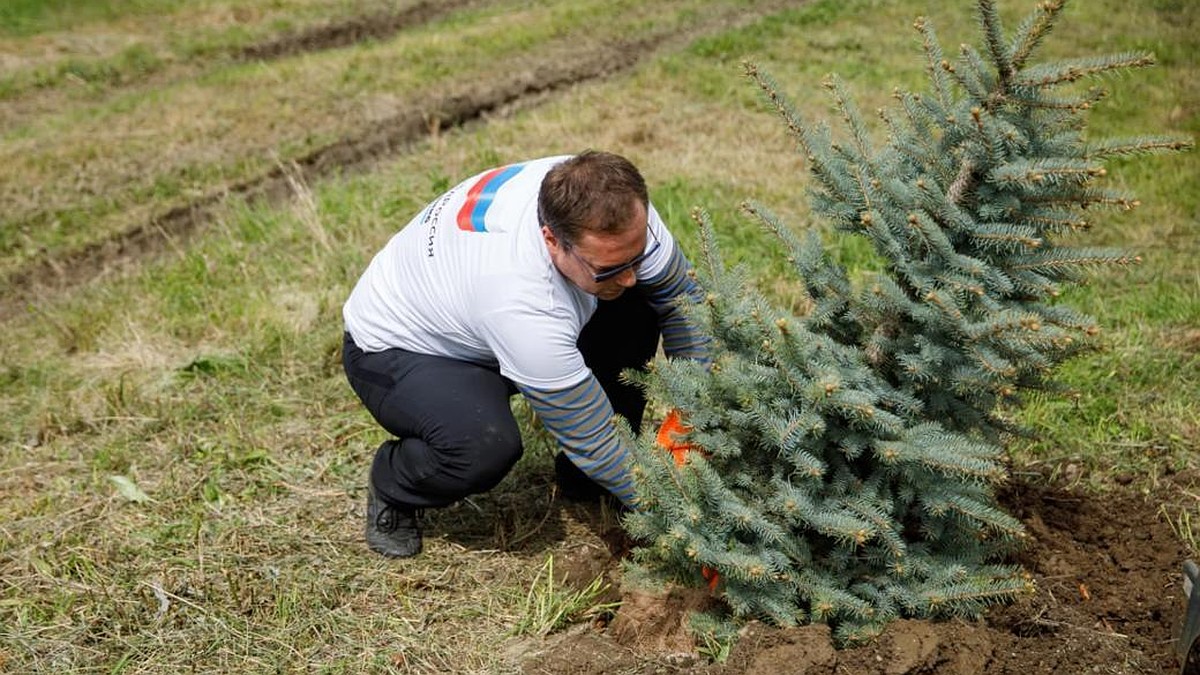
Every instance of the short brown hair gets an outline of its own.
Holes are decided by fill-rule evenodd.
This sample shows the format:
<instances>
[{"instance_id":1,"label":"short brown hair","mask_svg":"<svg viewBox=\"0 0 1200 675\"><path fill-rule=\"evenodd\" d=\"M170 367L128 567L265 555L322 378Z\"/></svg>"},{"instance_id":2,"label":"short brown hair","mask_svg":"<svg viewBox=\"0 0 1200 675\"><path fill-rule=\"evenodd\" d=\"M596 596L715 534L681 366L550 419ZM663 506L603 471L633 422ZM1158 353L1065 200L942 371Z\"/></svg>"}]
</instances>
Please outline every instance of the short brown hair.
<instances>
[{"instance_id":1,"label":"short brown hair","mask_svg":"<svg viewBox=\"0 0 1200 675\"><path fill-rule=\"evenodd\" d=\"M568 245L576 244L583 231L612 232L626 226L635 198L644 206L648 206L648 194L644 179L636 167L624 157L608 152L587 150L553 167L544 178L540 187L538 201L538 213L540 221Z\"/></svg>"}]
</instances>

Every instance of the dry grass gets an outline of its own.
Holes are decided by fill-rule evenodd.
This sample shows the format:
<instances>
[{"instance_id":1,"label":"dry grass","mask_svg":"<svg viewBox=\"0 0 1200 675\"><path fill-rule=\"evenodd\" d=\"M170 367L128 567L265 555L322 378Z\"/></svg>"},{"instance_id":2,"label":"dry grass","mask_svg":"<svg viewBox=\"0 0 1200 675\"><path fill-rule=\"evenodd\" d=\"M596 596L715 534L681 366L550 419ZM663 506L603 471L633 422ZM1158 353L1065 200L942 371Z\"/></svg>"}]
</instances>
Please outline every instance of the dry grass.
<instances>
[{"instance_id":1,"label":"dry grass","mask_svg":"<svg viewBox=\"0 0 1200 675\"><path fill-rule=\"evenodd\" d=\"M112 60L131 47L141 47L173 63L187 60L195 52L213 51L253 40L258 41L311 24L318 25L386 9L400 10L414 5L420 0L348 2L337 0L207 0L184 3L165 0L156 4L143 3L148 9L124 8L115 12L79 11L79 1L73 9L47 9L31 20L47 30L0 30L1 77L19 80L28 78L30 87L46 81L55 70L70 62Z\"/></svg>"},{"instance_id":2,"label":"dry grass","mask_svg":"<svg viewBox=\"0 0 1200 675\"><path fill-rule=\"evenodd\" d=\"M259 377L252 365L210 358L205 368L177 368L174 383L129 382L123 392L106 387L98 400L79 403L65 429L52 422L6 457L0 473L5 612L0 655L23 672L88 672L99 668L148 673L198 667L207 673L305 669L313 664L354 673L400 666L422 672L492 672L502 665L487 645L500 641L520 619L518 594L533 584L545 555L567 556L584 541L598 542L604 514L551 503L545 448L493 493L432 515L427 551L420 559L398 563L369 554L362 542L362 468L379 434L348 404L336 379L327 372L305 400L281 391L282 378ZM111 479L123 476L149 497L148 501L131 501ZM249 367L245 380L228 374Z\"/></svg>"}]
</instances>

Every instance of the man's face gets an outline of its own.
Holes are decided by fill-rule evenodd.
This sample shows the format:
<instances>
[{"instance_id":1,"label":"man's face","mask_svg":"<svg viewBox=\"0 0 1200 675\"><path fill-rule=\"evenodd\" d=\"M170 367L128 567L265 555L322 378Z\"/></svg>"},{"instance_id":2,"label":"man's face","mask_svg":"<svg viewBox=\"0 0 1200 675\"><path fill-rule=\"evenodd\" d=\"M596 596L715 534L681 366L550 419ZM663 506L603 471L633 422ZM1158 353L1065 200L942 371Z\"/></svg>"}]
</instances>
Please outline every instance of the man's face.
<instances>
[{"instance_id":1,"label":"man's face","mask_svg":"<svg viewBox=\"0 0 1200 675\"><path fill-rule=\"evenodd\" d=\"M595 276L606 276L608 272L638 259L646 248L648 232L646 207L635 200L629 220L620 228L612 232L597 232L586 229L575 244L567 245L546 226L541 229L555 267L573 283L581 289L603 300L612 300L637 283L637 266L629 266L607 279L596 281Z\"/></svg>"}]
</instances>

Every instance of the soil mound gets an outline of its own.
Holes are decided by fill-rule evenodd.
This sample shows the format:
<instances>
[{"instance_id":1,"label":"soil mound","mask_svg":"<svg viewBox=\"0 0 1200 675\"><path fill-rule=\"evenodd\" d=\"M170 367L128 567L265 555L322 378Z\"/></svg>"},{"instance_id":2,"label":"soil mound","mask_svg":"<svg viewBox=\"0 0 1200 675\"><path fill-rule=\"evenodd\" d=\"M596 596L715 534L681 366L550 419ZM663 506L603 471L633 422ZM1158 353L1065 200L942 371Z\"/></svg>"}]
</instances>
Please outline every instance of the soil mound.
<instances>
[{"instance_id":1,"label":"soil mound","mask_svg":"<svg viewBox=\"0 0 1200 675\"><path fill-rule=\"evenodd\" d=\"M711 675L774 675L780 673L894 675L964 675L982 673L1033 675L1045 673L1165 673L1178 669L1172 648L1183 606L1181 564L1187 555L1155 498L1131 493L1088 495L1046 485L1016 484L1002 496L1006 508L1025 523L1031 539L1016 561L1035 577L1038 592L1013 604L995 608L982 621L897 621L875 643L861 648L834 650L827 626L817 625L782 630L754 622L746 626L724 663L708 664L696 656L697 645L689 644L682 627L686 612L703 606L709 599L692 591L673 592L664 597L629 596L611 625L588 627L550 638L536 653L528 653L522 665L524 673L693 673Z\"/></svg>"}]
</instances>

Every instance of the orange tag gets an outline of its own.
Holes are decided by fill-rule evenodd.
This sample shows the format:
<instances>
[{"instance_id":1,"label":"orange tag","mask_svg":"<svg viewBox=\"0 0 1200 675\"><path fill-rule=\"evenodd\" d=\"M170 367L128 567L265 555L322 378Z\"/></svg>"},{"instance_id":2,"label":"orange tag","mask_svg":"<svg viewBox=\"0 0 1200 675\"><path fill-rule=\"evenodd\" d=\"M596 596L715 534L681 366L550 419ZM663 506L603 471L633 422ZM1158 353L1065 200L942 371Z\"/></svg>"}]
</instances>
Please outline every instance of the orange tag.
<instances>
[{"instance_id":1,"label":"orange tag","mask_svg":"<svg viewBox=\"0 0 1200 675\"><path fill-rule=\"evenodd\" d=\"M695 447L688 443L676 440L676 437L686 434L691 428L682 421L682 417L677 409L672 409L660 427L656 437L657 444L671 453L677 466L682 466L686 461L686 454Z\"/></svg>"},{"instance_id":2,"label":"orange tag","mask_svg":"<svg viewBox=\"0 0 1200 675\"><path fill-rule=\"evenodd\" d=\"M687 453L696 449L694 445L677 439L690 431L690 426L683 422L681 413L676 409L672 409L660 427L656 437L656 443L661 447L671 453L677 466L683 466L686 462ZM701 574L706 581L710 592L716 592L720 579L719 574L714 570L708 567L701 567Z\"/></svg>"}]
</instances>

